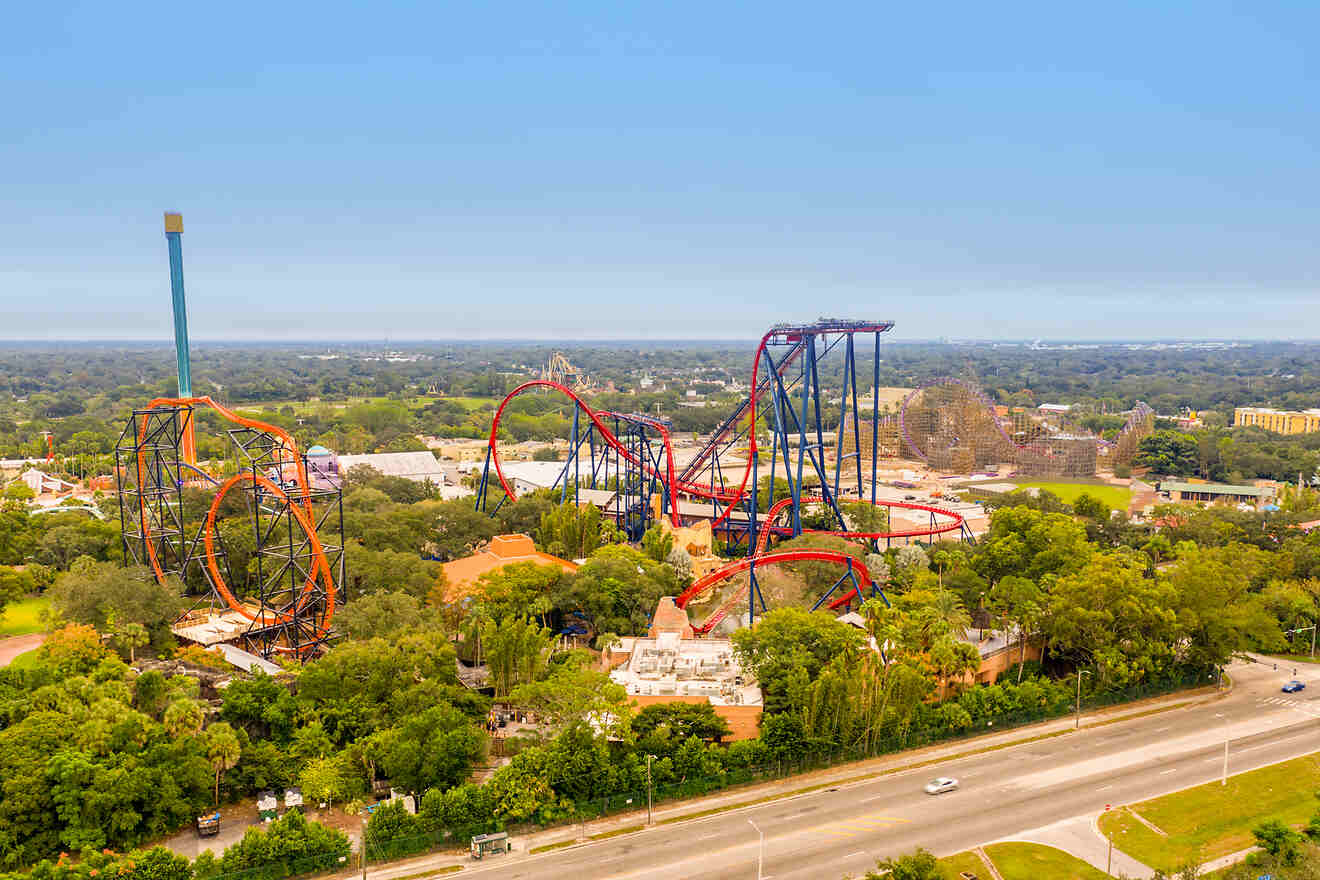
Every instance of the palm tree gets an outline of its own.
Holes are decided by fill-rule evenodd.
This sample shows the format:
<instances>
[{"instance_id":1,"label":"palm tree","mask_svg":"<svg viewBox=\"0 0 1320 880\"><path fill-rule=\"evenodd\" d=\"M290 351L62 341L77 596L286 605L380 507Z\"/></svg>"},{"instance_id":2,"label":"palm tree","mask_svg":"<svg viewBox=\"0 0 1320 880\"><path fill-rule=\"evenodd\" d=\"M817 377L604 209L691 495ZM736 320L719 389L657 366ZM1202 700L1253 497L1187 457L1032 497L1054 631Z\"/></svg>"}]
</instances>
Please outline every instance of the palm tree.
<instances>
[{"instance_id":1,"label":"palm tree","mask_svg":"<svg viewBox=\"0 0 1320 880\"><path fill-rule=\"evenodd\" d=\"M164 725L168 733L176 739L188 735L195 735L200 731L204 722L204 713L200 704L195 700L184 698L174 701L167 709L163 718Z\"/></svg>"},{"instance_id":2,"label":"palm tree","mask_svg":"<svg viewBox=\"0 0 1320 880\"><path fill-rule=\"evenodd\" d=\"M971 617L961 599L952 591L940 589L936 594L932 606L935 610L939 619L943 621L951 635L958 639L964 639L971 624Z\"/></svg>"},{"instance_id":3,"label":"palm tree","mask_svg":"<svg viewBox=\"0 0 1320 880\"><path fill-rule=\"evenodd\" d=\"M241 752L239 740L230 725L224 722L217 722L207 729L207 756L215 775L215 802L218 809L218 790L221 773L237 765Z\"/></svg>"}]
</instances>

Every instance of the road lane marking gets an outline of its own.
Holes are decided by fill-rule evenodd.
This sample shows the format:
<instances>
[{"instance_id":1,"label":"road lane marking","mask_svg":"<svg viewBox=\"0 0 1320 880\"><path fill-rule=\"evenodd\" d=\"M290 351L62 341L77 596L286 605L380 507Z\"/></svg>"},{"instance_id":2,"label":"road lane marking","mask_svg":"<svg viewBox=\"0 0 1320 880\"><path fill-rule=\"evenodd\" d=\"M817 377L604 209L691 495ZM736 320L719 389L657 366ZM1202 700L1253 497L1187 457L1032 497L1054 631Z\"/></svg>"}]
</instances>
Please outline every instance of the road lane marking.
<instances>
[{"instance_id":1,"label":"road lane marking","mask_svg":"<svg viewBox=\"0 0 1320 880\"><path fill-rule=\"evenodd\" d=\"M1168 770L1161 771L1160 775L1165 775L1176 772L1178 768L1172 768Z\"/></svg>"},{"instance_id":2,"label":"road lane marking","mask_svg":"<svg viewBox=\"0 0 1320 880\"><path fill-rule=\"evenodd\" d=\"M1157 729L1153 732L1158 733L1166 731L1170 729L1170 726L1166 726Z\"/></svg>"},{"instance_id":3,"label":"road lane marking","mask_svg":"<svg viewBox=\"0 0 1320 880\"><path fill-rule=\"evenodd\" d=\"M697 838L697 841L703 841L723 836L722 834L718 833L714 833Z\"/></svg>"},{"instance_id":4,"label":"road lane marking","mask_svg":"<svg viewBox=\"0 0 1320 880\"><path fill-rule=\"evenodd\" d=\"M891 794L881 794L866 798L859 799L858 803L864 803L886 798L892 799L895 796Z\"/></svg>"},{"instance_id":5,"label":"road lane marking","mask_svg":"<svg viewBox=\"0 0 1320 880\"><path fill-rule=\"evenodd\" d=\"M858 856L863 856L867 855L866 851L860 850L841 857L845 859L852 858Z\"/></svg>"},{"instance_id":6,"label":"road lane marking","mask_svg":"<svg viewBox=\"0 0 1320 880\"><path fill-rule=\"evenodd\" d=\"M1096 790L1098 791L1104 791L1113 788L1113 784L1103 786Z\"/></svg>"}]
</instances>

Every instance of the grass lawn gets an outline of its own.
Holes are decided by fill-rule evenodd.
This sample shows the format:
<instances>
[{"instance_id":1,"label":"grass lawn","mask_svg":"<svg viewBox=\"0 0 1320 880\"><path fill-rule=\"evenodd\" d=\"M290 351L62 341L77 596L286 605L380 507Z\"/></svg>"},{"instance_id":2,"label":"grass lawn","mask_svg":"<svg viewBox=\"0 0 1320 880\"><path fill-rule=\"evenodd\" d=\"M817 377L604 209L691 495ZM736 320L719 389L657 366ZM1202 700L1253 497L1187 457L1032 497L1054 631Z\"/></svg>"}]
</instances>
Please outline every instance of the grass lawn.
<instances>
[{"instance_id":1,"label":"grass lawn","mask_svg":"<svg viewBox=\"0 0 1320 880\"><path fill-rule=\"evenodd\" d=\"M43 631L41 614L49 605L49 599L45 597L37 597L17 601L6 606L0 614L0 638L4 638Z\"/></svg>"},{"instance_id":2,"label":"grass lawn","mask_svg":"<svg viewBox=\"0 0 1320 880\"><path fill-rule=\"evenodd\" d=\"M1169 836L1163 838L1120 809L1102 815L1099 827L1107 834L1113 834L1118 847L1149 866L1171 872L1192 859L1205 861L1247 848L1255 843L1250 829L1269 818L1277 818L1288 824L1303 824L1316 810L1315 791L1320 788L1320 754L1315 754L1230 777L1226 787L1217 781L1130 806Z\"/></svg>"},{"instance_id":3,"label":"grass lawn","mask_svg":"<svg viewBox=\"0 0 1320 880\"><path fill-rule=\"evenodd\" d=\"M946 880L959 880L959 872L965 872L975 874L978 878L987 876L987 872L980 858L974 852L964 852L938 860L939 866Z\"/></svg>"},{"instance_id":4,"label":"grass lawn","mask_svg":"<svg viewBox=\"0 0 1320 880\"><path fill-rule=\"evenodd\" d=\"M1077 483L1037 481L1015 482L1019 488L1034 487L1049 491L1057 496L1066 503L1071 504L1082 494L1086 494L1103 502L1112 509L1126 511L1130 500L1130 490L1124 487L1097 483Z\"/></svg>"},{"instance_id":5,"label":"grass lawn","mask_svg":"<svg viewBox=\"0 0 1320 880\"><path fill-rule=\"evenodd\" d=\"M20 654L13 659L8 666L8 668L17 669L34 668L38 663L38 654L40 649L36 649Z\"/></svg>"},{"instance_id":6,"label":"grass lawn","mask_svg":"<svg viewBox=\"0 0 1320 880\"><path fill-rule=\"evenodd\" d=\"M1098 880L1108 880L1108 875L1085 862L1059 849L1038 844L1013 842L986 846L985 850L1005 880Z\"/></svg>"}]
</instances>

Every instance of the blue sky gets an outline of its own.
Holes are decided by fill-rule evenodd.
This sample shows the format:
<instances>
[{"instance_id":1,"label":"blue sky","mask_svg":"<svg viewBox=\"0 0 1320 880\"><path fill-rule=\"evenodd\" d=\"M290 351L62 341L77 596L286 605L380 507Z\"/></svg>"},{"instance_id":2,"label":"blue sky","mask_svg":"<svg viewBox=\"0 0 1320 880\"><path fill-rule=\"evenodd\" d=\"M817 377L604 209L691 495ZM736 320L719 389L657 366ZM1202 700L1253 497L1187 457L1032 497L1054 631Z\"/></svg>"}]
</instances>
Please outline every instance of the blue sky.
<instances>
[{"instance_id":1,"label":"blue sky","mask_svg":"<svg viewBox=\"0 0 1320 880\"><path fill-rule=\"evenodd\" d=\"M1320 262L1315 211L1320 203L1320 3L915 4L643 3L324 3L22 4L7 9L0 58L0 338L169 338L171 328L162 211L181 210L193 338L742 338L780 320L839 315L896 319L895 338L1320 337Z\"/></svg>"}]
</instances>

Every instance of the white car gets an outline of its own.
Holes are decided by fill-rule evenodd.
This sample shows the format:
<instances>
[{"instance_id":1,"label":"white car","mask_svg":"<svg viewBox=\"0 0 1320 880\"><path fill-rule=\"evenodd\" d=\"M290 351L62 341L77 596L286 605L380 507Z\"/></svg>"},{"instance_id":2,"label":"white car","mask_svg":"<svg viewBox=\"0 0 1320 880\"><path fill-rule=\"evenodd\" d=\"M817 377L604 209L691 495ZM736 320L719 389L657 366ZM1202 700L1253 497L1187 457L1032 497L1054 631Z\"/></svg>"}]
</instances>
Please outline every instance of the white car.
<instances>
[{"instance_id":1,"label":"white car","mask_svg":"<svg viewBox=\"0 0 1320 880\"><path fill-rule=\"evenodd\" d=\"M958 780L950 777L939 777L932 780L924 787L924 791L928 794L934 795L956 790L959 785Z\"/></svg>"}]
</instances>

